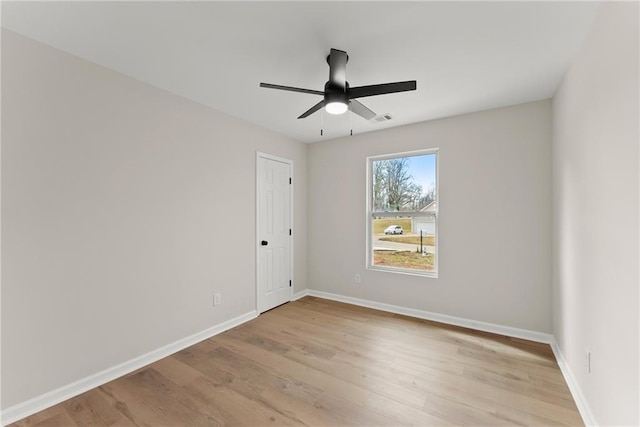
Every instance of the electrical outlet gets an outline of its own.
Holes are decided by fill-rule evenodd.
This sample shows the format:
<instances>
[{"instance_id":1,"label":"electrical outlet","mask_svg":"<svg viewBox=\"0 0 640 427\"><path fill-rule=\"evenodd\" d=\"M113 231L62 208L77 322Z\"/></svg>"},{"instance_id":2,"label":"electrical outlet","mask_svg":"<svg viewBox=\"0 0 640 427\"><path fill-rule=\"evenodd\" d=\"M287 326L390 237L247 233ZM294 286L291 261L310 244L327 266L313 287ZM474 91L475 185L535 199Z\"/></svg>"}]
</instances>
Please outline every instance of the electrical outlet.
<instances>
[{"instance_id":1,"label":"electrical outlet","mask_svg":"<svg viewBox=\"0 0 640 427\"><path fill-rule=\"evenodd\" d=\"M221 304L221 294L219 293L214 293L213 304L215 306L217 306Z\"/></svg>"},{"instance_id":2,"label":"electrical outlet","mask_svg":"<svg viewBox=\"0 0 640 427\"><path fill-rule=\"evenodd\" d=\"M361 275L359 274L355 274L355 283L359 284L362 283Z\"/></svg>"}]
</instances>

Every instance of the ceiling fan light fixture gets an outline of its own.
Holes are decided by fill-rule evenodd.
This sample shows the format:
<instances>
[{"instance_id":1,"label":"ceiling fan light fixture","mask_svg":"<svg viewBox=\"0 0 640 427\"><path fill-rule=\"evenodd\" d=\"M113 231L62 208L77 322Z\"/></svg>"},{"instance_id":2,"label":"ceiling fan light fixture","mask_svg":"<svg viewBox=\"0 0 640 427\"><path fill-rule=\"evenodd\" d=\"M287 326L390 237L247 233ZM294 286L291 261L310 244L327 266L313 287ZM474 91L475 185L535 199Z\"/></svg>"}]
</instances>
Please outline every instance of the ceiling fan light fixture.
<instances>
[{"instance_id":1,"label":"ceiling fan light fixture","mask_svg":"<svg viewBox=\"0 0 640 427\"><path fill-rule=\"evenodd\" d=\"M338 101L333 101L335 102L330 102L325 105L325 109L327 113L337 115L345 113L348 109L348 105L346 103Z\"/></svg>"}]
</instances>

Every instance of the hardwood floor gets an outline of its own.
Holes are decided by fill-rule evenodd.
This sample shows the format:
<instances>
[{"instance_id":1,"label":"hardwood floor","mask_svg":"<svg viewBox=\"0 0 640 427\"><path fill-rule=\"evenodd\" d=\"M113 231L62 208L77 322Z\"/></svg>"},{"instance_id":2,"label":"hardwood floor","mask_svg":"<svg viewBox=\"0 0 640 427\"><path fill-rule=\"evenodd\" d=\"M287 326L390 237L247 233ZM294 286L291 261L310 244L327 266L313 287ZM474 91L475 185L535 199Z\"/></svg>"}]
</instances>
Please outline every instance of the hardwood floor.
<instances>
[{"instance_id":1,"label":"hardwood floor","mask_svg":"<svg viewBox=\"0 0 640 427\"><path fill-rule=\"evenodd\" d=\"M14 426L94 426L306 425L344 426L363 425L474 425L583 425L575 404L548 345L479 332L311 297L305 297L272 310L247 323L186 349L130 374L18 422Z\"/></svg>"}]
</instances>

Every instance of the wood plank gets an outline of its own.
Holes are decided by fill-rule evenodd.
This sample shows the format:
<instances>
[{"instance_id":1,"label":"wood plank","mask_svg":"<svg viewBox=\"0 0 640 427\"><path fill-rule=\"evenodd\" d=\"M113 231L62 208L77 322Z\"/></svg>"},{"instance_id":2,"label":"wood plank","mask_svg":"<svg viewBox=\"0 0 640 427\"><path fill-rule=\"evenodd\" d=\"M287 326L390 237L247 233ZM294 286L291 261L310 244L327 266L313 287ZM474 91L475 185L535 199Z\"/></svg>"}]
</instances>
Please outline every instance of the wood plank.
<instances>
[{"instance_id":1,"label":"wood plank","mask_svg":"<svg viewBox=\"0 0 640 427\"><path fill-rule=\"evenodd\" d=\"M112 406L104 394L98 389L93 389L63 403L62 405L71 418L80 426L101 425L109 425L134 426L135 424Z\"/></svg>"},{"instance_id":2,"label":"wood plank","mask_svg":"<svg viewBox=\"0 0 640 427\"><path fill-rule=\"evenodd\" d=\"M379 416L365 409L365 402L372 392L364 388L358 387L340 378L309 367L277 354L272 353L248 343L229 337L223 337L224 346L229 352L227 357L233 357L234 361L232 368L238 369L237 374L247 375L252 381L261 376L266 376L265 381L270 378L271 383L277 384L293 398L310 401L315 405L319 404L334 416L339 417L340 424L352 421L370 425L390 424L392 420Z\"/></svg>"}]
</instances>

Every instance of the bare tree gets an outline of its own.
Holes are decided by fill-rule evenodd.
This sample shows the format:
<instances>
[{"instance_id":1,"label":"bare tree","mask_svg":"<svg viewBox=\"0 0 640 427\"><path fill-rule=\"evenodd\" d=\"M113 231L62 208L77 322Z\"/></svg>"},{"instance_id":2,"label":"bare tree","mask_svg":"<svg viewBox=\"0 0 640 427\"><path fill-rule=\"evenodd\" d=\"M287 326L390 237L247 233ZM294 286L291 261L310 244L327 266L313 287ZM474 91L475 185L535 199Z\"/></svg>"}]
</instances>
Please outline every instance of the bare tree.
<instances>
[{"instance_id":1,"label":"bare tree","mask_svg":"<svg viewBox=\"0 0 640 427\"><path fill-rule=\"evenodd\" d=\"M382 160L373 162L373 198L375 210L381 210L400 211L407 208L411 210L415 209L416 199L420 198L419 194L422 192L422 188L413 182L413 178L409 172L408 158L398 158L396 159Z\"/></svg>"},{"instance_id":2,"label":"bare tree","mask_svg":"<svg viewBox=\"0 0 640 427\"><path fill-rule=\"evenodd\" d=\"M436 189L434 184L433 183L422 197L421 202L422 207L421 208L426 206L436 199Z\"/></svg>"},{"instance_id":3,"label":"bare tree","mask_svg":"<svg viewBox=\"0 0 640 427\"><path fill-rule=\"evenodd\" d=\"M406 207L412 210L416 211L420 210L423 206L421 206L422 193L423 191L422 186L412 182L408 186L407 191L409 199Z\"/></svg>"},{"instance_id":4,"label":"bare tree","mask_svg":"<svg viewBox=\"0 0 640 427\"><path fill-rule=\"evenodd\" d=\"M373 193L374 211L383 211L386 207L385 198L386 190L385 192L386 184L386 175L384 163L386 161L373 161Z\"/></svg>"}]
</instances>

